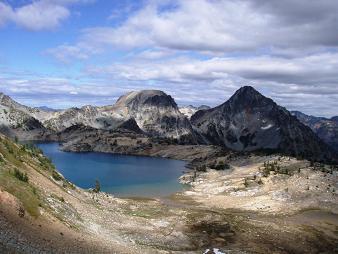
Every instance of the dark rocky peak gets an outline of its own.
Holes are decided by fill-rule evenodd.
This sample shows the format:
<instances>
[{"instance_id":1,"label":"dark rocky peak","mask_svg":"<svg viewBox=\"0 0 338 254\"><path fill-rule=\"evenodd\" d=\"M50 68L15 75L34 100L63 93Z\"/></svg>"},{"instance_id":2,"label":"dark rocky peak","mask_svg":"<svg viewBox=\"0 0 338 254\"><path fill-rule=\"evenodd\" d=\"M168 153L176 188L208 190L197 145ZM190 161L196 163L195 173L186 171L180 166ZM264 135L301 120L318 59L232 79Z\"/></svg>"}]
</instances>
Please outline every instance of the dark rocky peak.
<instances>
[{"instance_id":1,"label":"dark rocky peak","mask_svg":"<svg viewBox=\"0 0 338 254\"><path fill-rule=\"evenodd\" d=\"M231 149L239 151L267 150L273 150L282 152L286 154L319 160L332 160L335 156L332 150L326 145L312 132L310 128L304 125L294 116L284 108L278 105L271 99L264 96L250 86L246 86L239 89L228 101L217 107L208 110L198 111L191 117L191 122L195 128L210 144L221 145Z\"/></svg>"},{"instance_id":2,"label":"dark rocky peak","mask_svg":"<svg viewBox=\"0 0 338 254\"><path fill-rule=\"evenodd\" d=\"M232 96L230 98L225 104L230 104L236 106L240 105L243 106L249 106L251 107L264 105L269 104L276 104L271 99L264 96L251 86L243 86L235 92L236 93Z\"/></svg>"}]
</instances>

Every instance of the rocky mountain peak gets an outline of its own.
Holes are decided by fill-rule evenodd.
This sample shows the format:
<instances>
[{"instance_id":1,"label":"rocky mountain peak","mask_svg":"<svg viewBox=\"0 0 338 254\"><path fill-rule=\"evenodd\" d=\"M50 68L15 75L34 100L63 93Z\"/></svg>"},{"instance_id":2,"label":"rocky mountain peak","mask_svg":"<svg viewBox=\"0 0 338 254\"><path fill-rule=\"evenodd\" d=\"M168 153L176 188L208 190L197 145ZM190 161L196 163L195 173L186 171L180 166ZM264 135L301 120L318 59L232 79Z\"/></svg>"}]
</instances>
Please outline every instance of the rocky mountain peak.
<instances>
[{"instance_id":1,"label":"rocky mountain peak","mask_svg":"<svg viewBox=\"0 0 338 254\"><path fill-rule=\"evenodd\" d=\"M284 108L276 104L273 100L266 97L250 86L246 86L239 89L228 101L217 107L208 110L198 111L191 117L191 122L200 133L210 143L225 146L231 149L241 151L249 151L266 149L279 151L296 156L301 156L320 160L326 158L333 158L334 156L330 148L320 141L316 135L307 127L300 122Z\"/></svg>"},{"instance_id":2,"label":"rocky mountain peak","mask_svg":"<svg viewBox=\"0 0 338 254\"><path fill-rule=\"evenodd\" d=\"M119 98L115 105L113 106L115 111L121 112L124 118L134 118L140 129L149 135L154 136L175 138L178 139L182 137L189 137L188 140L193 140L194 136L192 127L188 119L180 112L176 103L173 98L162 91L156 90L143 90L139 91L133 91Z\"/></svg>"},{"instance_id":3,"label":"rocky mountain peak","mask_svg":"<svg viewBox=\"0 0 338 254\"><path fill-rule=\"evenodd\" d=\"M263 104L267 104L274 103L272 100L264 96L254 88L250 86L243 86L235 92L233 96L228 100L228 103L231 104L243 106L250 106L252 107L257 106Z\"/></svg>"},{"instance_id":4,"label":"rocky mountain peak","mask_svg":"<svg viewBox=\"0 0 338 254\"><path fill-rule=\"evenodd\" d=\"M116 105L122 105L122 104L129 107L133 107L141 105L157 106L161 107L170 107L177 108L176 102L174 100L170 95L168 95L162 91L158 90L143 90L139 91L134 91L120 97L117 102Z\"/></svg>"}]
</instances>

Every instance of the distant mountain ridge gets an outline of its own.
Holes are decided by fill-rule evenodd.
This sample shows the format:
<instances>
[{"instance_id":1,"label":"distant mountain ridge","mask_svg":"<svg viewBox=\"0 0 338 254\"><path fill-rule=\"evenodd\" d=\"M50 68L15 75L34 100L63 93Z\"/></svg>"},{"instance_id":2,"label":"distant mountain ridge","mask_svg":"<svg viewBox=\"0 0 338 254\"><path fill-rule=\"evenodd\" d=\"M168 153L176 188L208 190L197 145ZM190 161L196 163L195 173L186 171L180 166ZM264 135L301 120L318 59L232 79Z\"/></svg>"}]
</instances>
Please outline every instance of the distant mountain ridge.
<instances>
[{"instance_id":1,"label":"distant mountain ridge","mask_svg":"<svg viewBox=\"0 0 338 254\"><path fill-rule=\"evenodd\" d=\"M41 106L39 107L35 107L36 109L48 112L55 112L60 111L60 109L56 109L45 106Z\"/></svg>"},{"instance_id":2,"label":"distant mountain ridge","mask_svg":"<svg viewBox=\"0 0 338 254\"><path fill-rule=\"evenodd\" d=\"M190 119L192 115L196 113L197 111L201 110L205 110L210 109L210 107L206 105L202 105L198 107L192 106L193 105L189 105L187 106L183 106L179 108L180 112Z\"/></svg>"},{"instance_id":3,"label":"distant mountain ridge","mask_svg":"<svg viewBox=\"0 0 338 254\"><path fill-rule=\"evenodd\" d=\"M310 128L302 123L286 109L278 105L272 100L264 96L250 86L241 87L227 102L213 108L205 106L198 108L191 106L186 107L193 112L191 119L179 109L175 101L170 95L158 90L146 90L130 92L120 97L115 104L101 107L95 107L90 105L58 111L53 111L27 107L15 102L5 95L0 95L0 123L4 129L11 131L11 134L26 138L27 133L35 132L34 136L43 139L48 135L60 133L64 131L70 132L78 130L79 126L85 126L95 129L104 130L112 132L120 130L132 131L136 134L175 140L182 144L208 144L221 146L238 151L270 150L277 151L296 156L301 156L318 160L328 160L337 158L332 149L319 139ZM11 113L10 121L5 113L8 109ZM81 135L86 132L86 128L82 128Z\"/></svg>"},{"instance_id":4,"label":"distant mountain ridge","mask_svg":"<svg viewBox=\"0 0 338 254\"><path fill-rule=\"evenodd\" d=\"M310 127L318 136L320 138L325 142L335 149L337 152L338 150L338 116L335 116L331 118L319 117L304 114L304 113L297 111L291 111L291 113L295 116L304 124Z\"/></svg>"}]
</instances>

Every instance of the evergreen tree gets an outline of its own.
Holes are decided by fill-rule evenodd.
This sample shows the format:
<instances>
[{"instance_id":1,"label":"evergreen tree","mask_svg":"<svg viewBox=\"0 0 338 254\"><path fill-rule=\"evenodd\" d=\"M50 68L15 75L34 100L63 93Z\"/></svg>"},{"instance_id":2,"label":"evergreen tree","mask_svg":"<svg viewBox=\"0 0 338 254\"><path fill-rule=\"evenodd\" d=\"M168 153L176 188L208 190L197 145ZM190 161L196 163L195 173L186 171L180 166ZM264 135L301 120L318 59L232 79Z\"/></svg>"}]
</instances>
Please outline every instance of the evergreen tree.
<instances>
[{"instance_id":1,"label":"evergreen tree","mask_svg":"<svg viewBox=\"0 0 338 254\"><path fill-rule=\"evenodd\" d=\"M96 193L99 193L101 190L101 188L99 180L96 180L95 184L95 188L92 190Z\"/></svg>"}]
</instances>

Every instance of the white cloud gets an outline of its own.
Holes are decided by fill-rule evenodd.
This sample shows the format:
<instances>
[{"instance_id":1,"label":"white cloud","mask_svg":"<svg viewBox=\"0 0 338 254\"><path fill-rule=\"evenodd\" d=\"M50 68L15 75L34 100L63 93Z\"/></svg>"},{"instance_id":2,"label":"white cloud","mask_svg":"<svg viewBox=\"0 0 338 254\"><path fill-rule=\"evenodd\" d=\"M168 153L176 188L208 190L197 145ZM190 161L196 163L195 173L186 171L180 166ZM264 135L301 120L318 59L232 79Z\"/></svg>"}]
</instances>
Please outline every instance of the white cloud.
<instances>
[{"instance_id":1,"label":"white cloud","mask_svg":"<svg viewBox=\"0 0 338 254\"><path fill-rule=\"evenodd\" d=\"M14 10L14 20L18 25L26 28L30 30L34 30L36 31L40 30L49 29L56 27L70 15L70 11L66 7L45 1L38 1L32 3L28 5L23 6Z\"/></svg>"},{"instance_id":2,"label":"white cloud","mask_svg":"<svg viewBox=\"0 0 338 254\"><path fill-rule=\"evenodd\" d=\"M330 85L336 88L338 94L338 86L335 86L338 79L338 53L323 53L314 55L295 58L291 61L287 58L268 56L244 57L216 57L205 60L199 60L192 58L177 58L170 60L156 61L131 61L128 63L116 63L110 66L94 67L89 67L87 72L98 75L109 75L112 77L138 81L155 80L163 80L171 82L190 82L194 83L199 82L211 82L217 80L227 79L230 76L236 76L248 80L255 80L263 82L267 81L276 83L306 85Z\"/></svg>"},{"instance_id":3,"label":"white cloud","mask_svg":"<svg viewBox=\"0 0 338 254\"><path fill-rule=\"evenodd\" d=\"M232 1L220 0L212 1L202 0L188 1L178 0L176 8L163 8L160 1L151 1L145 7L134 13L123 23L116 27L95 27L84 29L82 35L79 39L80 43L98 47L103 47L125 49L130 49L148 47L158 47L176 50L207 52L248 52L260 49L273 49L280 52L284 50L303 51L311 48L332 47L338 47L338 28L337 24L338 6L337 2L332 0L316 1L308 1L302 0L296 1L270 1L238 0Z\"/></svg>"},{"instance_id":4,"label":"white cloud","mask_svg":"<svg viewBox=\"0 0 338 254\"><path fill-rule=\"evenodd\" d=\"M9 22L13 22L19 26L26 28L26 29L35 31L52 29L58 26L71 15L68 5L76 3L85 3L94 2L91 0L38 0L16 8L12 7L8 4L0 2L0 26L2 26Z\"/></svg>"},{"instance_id":5,"label":"white cloud","mask_svg":"<svg viewBox=\"0 0 338 254\"><path fill-rule=\"evenodd\" d=\"M135 54L133 53L129 55L129 57L133 57L136 59L152 60L161 59L174 55L174 51L161 49L149 49L142 51L139 53Z\"/></svg>"},{"instance_id":6,"label":"white cloud","mask_svg":"<svg viewBox=\"0 0 338 254\"><path fill-rule=\"evenodd\" d=\"M83 60L88 58L89 57L87 53L75 46L69 45L61 45L56 48L49 49L45 51L45 53L51 55L56 59L61 62L65 63L69 63L70 59L70 58L75 59Z\"/></svg>"},{"instance_id":7,"label":"white cloud","mask_svg":"<svg viewBox=\"0 0 338 254\"><path fill-rule=\"evenodd\" d=\"M6 25L6 22L12 18L13 12L10 6L7 5L1 2L0 3L0 27L4 25L5 23Z\"/></svg>"}]
</instances>

